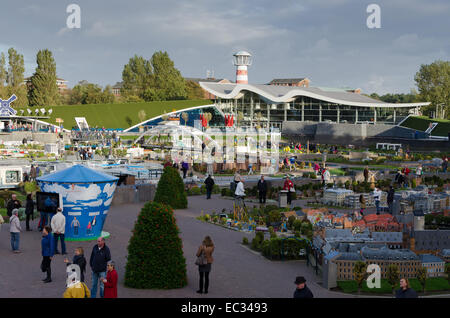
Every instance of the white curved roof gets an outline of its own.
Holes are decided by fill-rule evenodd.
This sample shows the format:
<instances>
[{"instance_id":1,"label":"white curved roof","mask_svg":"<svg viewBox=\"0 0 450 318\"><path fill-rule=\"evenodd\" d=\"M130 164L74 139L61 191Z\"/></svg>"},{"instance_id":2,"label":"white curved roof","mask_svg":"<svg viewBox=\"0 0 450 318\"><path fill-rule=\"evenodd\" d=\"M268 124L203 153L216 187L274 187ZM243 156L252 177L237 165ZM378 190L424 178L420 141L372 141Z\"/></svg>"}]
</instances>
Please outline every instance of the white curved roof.
<instances>
[{"instance_id":1,"label":"white curved roof","mask_svg":"<svg viewBox=\"0 0 450 318\"><path fill-rule=\"evenodd\" d=\"M215 83L199 82L200 86L204 89L216 96L225 99L239 98L243 91L250 91L255 93L274 103L284 103L289 102L300 96L310 97L332 103L360 107L414 107L427 106L431 102L413 103L388 103L368 97L364 95L345 91L324 89L315 87L298 87L271 85L259 85L226 83Z\"/></svg>"},{"instance_id":2,"label":"white curved roof","mask_svg":"<svg viewBox=\"0 0 450 318\"><path fill-rule=\"evenodd\" d=\"M249 52L245 51L240 51L232 55L235 56L251 56L251 54Z\"/></svg>"}]
</instances>

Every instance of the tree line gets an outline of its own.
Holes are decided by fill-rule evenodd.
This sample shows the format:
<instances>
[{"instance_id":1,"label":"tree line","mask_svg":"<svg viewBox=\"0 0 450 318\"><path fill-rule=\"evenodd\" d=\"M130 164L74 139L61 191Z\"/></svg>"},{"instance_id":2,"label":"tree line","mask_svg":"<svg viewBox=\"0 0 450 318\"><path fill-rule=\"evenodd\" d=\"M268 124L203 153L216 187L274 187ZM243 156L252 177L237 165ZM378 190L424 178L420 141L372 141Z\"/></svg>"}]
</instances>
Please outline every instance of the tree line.
<instances>
[{"instance_id":1,"label":"tree line","mask_svg":"<svg viewBox=\"0 0 450 318\"><path fill-rule=\"evenodd\" d=\"M57 84L56 62L51 51L47 49L38 51L36 58L37 66L33 75L25 81L24 75L25 69L23 55L18 53L14 48L9 48L7 60L5 53L0 54L0 98L7 99L14 93L18 98L14 103L16 107L39 106L90 104L173 100L203 98L201 87L197 83L186 82L170 58L167 52L158 51L148 60L136 55L123 67L121 95L117 98L113 93L110 84L103 88L97 84L81 81L71 89L59 90Z\"/></svg>"}]
</instances>

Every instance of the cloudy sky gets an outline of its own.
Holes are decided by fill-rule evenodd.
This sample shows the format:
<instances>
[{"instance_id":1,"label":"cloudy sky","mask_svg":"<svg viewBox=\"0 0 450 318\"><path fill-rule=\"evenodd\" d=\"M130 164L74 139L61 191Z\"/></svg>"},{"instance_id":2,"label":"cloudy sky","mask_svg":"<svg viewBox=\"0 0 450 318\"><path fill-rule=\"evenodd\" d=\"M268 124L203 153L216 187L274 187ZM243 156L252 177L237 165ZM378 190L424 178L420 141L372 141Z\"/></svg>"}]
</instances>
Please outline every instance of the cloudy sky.
<instances>
[{"instance_id":1,"label":"cloudy sky","mask_svg":"<svg viewBox=\"0 0 450 318\"><path fill-rule=\"evenodd\" d=\"M232 64L232 53L243 49L253 53L253 64L249 69L249 82L254 83L268 83L272 78L309 77L312 86L343 87L361 87L364 93L408 92L415 87L414 76L421 64L427 64L439 59L450 60L450 0L261 0L72 0L1 0L0 39L0 51L6 52L9 47L14 47L24 56L27 76L34 72L37 50L47 48L52 50L56 59L58 76L68 80L70 88L82 79L105 86L120 81L123 66L134 53L149 58L157 50L167 51L185 77L206 77L206 70L213 70L216 78L235 79L235 70ZM369 29L366 24L367 16L366 8L371 2L381 6L381 29ZM73 2L81 7L81 29L68 29L65 24L69 14L65 10Z\"/></svg>"}]
</instances>

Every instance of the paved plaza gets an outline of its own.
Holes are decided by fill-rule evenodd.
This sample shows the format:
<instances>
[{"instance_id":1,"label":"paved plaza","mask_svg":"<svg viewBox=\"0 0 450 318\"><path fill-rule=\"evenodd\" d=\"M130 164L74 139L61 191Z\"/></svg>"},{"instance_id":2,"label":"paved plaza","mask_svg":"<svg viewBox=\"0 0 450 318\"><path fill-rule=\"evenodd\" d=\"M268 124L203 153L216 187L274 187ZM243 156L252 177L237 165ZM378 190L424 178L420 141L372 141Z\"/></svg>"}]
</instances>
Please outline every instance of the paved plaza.
<instances>
[{"instance_id":1,"label":"paved plaza","mask_svg":"<svg viewBox=\"0 0 450 318\"><path fill-rule=\"evenodd\" d=\"M294 281L296 276L302 275L307 279L308 285L316 297L356 297L351 295L327 291L317 284L321 279L315 276L311 267L307 267L305 261L292 261L284 262L268 260L254 251L242 246L242 239L246 234L199 221L195 217L199 216L202 210L206 213L213 211L220 212L222 208L231 209L233 200L221 199L220 195L213 195L212 200L206 200L204 196L189 197L189 209L175 211L183 242L183 248L187 264L188 285L182 289L168 290L139 290L124 287L123 281L125 269L128 242L138 214L143 204L123 205L111 207L104 229L112 235L105 241L111 250L112 258L116 263L119 276L118 297L196 297L243 298L250 297L291 298L295 288ZM44 284L41 280L45 275L40 271L41 253L40 243L41 233L36 230L38 220L34 220L32 224L33 232L21 232L20 244L21 254L13 254L10 249L9 224L3 225L0 234L0 282L0 297L61 297L65 289L65 266L62 255L55 255L52 261L52 283ZM198 288L198 269L194 263L196 250L206 235L210 235L215 243L214 262L210 276L210 291L208 295L199 295L195 292ZM67 242L68 258L72 259L74 248L80 246L84 248L87 262L95 242ZM91 287L91 273L88 265L86 277L87 286ZM248 235L249 241L254 236ZM26 224L22 222L22 229Z\"/></svg>"}]
</instances>

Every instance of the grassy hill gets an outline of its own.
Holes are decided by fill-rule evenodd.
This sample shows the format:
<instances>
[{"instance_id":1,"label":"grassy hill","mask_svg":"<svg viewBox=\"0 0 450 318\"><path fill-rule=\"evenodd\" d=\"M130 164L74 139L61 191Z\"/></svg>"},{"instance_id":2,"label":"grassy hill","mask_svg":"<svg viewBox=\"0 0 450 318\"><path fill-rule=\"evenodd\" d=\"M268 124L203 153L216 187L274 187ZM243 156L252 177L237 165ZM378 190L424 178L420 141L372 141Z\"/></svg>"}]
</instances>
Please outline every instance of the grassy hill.
<instances>
[{"instance_id":1,"label":"grassy hill","mask_svg":"<svg viewBox=\"0 0 450 318\"><path fill-rule=\"evenodd\" d=\"M450 120L436 119L431 119L425 116L412 116L403 122L401 126L410 128L422 131L424 131L428 129L430 123L436 122L438 124L432 132L432 136L447 136L450 131Z\"/></svg>"},{"instance_id":2,"label":"grassy hill","mask_svg":"<svg viewBox=\"0 0 450 318\"><path fill-rule=\"evenodd\" d=\"M132 121L132 126L141 122L138 117L138 112L144 109L147 119L170 112L196 106L211 104L212 102L208 100L178 100L176 101L144 102L138 103L102 104L80 105L73 105L45 107L47 109L54 109L49 119L45 121L56 124L56 118L61 118L65 121L63 124L65 128L70 129L77 124L73 117L85 117L90 127L121 128L125 129L131 126L125 121L128 116Z\"/></svg>"}]
</instances>

